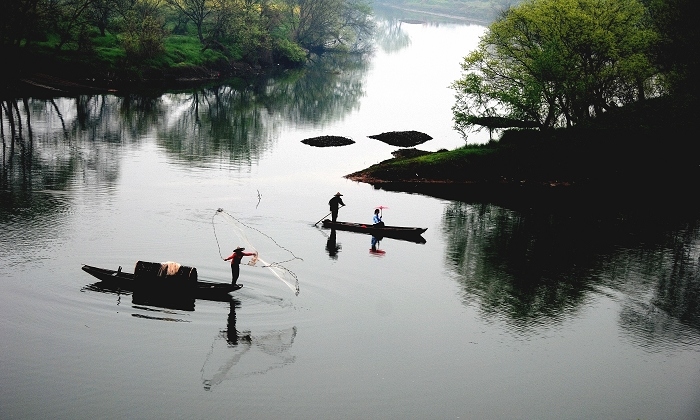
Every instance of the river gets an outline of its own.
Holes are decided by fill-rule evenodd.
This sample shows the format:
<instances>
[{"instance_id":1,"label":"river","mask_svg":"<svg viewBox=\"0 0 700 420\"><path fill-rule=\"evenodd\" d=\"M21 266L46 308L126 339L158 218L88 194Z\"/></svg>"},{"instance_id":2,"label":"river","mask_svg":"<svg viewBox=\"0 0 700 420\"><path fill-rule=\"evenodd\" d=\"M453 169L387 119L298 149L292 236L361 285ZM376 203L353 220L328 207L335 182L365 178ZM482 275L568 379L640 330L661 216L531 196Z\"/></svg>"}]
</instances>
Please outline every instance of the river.
<instances>
[{"instance_id":1,"label":"river","mask_svg":"<svg viewBox=\"0 0 700 420\"><path fill-rule=\"evenodd\" d=\"M0 199L0 418L92 419L97 418L380 419L696 419L700 417L700 213L697 208L675 208L672 202L611 209L603 197L585 208L510 205L392 192L347 180L342 176L389 158L396 148L367 136L390 131L417 130L434 137L417 148L431 151L458 147L465 142L451 127L452 83L460 74L459 60L475 46L484 27L459 23L410 23L382 19L375 53L364 57L326 57L304 70L272 77L154 95L103 95L17 100L13 121L3 108L3 152ZM135 261L174 261L197 268L201 280L230 282L227 257L238 244L258 251L263 262L241 266L241 288L230 302L195 301L194 309L138 303L130 294L102 288L80 267L85 264L133 272ZM370 253L371 236L343 231L332 233L314 224L328 213L327 201L338 191L344 195L339 220L368 223L379 205L386 224L427 228L421 243L386 238ZM346 136L356 143L340 147L312 147L300 141L322 135ZM469 143L488 142L488 132L469 136Z\"/></svg>"}]
</instances>

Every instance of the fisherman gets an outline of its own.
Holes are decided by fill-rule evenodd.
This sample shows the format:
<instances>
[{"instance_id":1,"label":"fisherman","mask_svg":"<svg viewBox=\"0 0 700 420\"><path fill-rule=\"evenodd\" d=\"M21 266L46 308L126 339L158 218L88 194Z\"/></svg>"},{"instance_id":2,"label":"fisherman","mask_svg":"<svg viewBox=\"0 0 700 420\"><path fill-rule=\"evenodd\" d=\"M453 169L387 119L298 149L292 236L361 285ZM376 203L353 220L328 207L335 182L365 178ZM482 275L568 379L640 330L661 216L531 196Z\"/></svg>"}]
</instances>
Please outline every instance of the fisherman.
<instances>
[{"instance_id":1,"label":"fisherman","mask_svg":"<svg viewBox=\"0 0 700 420\"><path fill-rule=\"evenodd\" d=\"M248 252L244 252L245 248L239 246L235 249L234 249L232 254L228 257L223 260L226 261L231 260L232 285L236 286L240 273L240 264L244 256L257 256L257 252L250 253Z\"/></svg>"},{"instance_id":2,"label":"fisherman","mask_svg":"<svg viewBox=\"0 0 700 420\"><path fill-rule=\"evenodd\" d=\"M332 222L336 222L337 219L339 206L345 206L341 198L342 194L338 192L329 200L329 205L332 217Z\"/></svg>"}]
</instances>

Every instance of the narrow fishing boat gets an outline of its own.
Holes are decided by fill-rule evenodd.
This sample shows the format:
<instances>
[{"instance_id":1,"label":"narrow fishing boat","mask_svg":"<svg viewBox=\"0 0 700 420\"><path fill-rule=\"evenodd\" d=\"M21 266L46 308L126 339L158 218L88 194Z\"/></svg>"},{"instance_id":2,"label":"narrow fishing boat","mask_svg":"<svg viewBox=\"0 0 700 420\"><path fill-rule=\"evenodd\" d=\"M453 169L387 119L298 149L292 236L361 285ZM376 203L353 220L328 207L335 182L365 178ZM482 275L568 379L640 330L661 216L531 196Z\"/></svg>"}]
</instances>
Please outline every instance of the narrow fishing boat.
<instances>
[{"instance_id":1,"label":"narrow fishing boat","mask_svg":"<svg viewBox=\"0 0 700 420\"><path fill-rule=\"evenodd\" d=\"M81 269L99 279L100 283L91 285L90 289L157 294L163 296L174 296L216 301L228 301L231 297L228 293L242 288L241 284L233 285L229 283L222 283L197 280L196 268L184 266L176 263L154 263L139 261L136 264L134 273L123 272L121 266L116 270L96 267L84 264Z\"/></svg>"},{"instance_id":2,"label":"narrow fishing boat","mask_svg":"<svg viewBox=\"0 0 700 420\"><path fill-rule=\"evenodd\" d=\"M334 229L368 234L380 238L385 238L385 237L421 243L426 243L425 239L421 236L428 228L393 226L375 226L371 224L367 224L333 221L326 219L322 223L322 227Z\"/></svg>"}]
</instances>

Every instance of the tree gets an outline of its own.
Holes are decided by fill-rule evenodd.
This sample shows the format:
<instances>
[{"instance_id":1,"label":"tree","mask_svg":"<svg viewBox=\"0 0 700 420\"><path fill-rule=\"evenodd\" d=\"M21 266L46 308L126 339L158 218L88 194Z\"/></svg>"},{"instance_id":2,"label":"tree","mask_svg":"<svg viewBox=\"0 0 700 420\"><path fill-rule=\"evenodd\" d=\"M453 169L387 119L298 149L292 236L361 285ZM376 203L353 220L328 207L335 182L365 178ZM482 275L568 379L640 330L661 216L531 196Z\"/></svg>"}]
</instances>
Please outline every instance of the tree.
<instances>
[{"instance_id":1,"label":"tree","mask_svg":"<svg viewBox=\"0 0 700 420\"><path fill-rule=\"evenodd\" d=\"M130 59L137 61L154 57L161 53L164 49L164 41L166 34L161 13L162 11L158 0L126 0L131 2L132 6L121 9L124 10L121 34L122 45Z\"/></svg>"},{"instance_id":2,"label":"tree","mask_svg":"<svg viewBox=\"0 0 700 420\"><path fill-rule=\"evenodd\" d=\"M696 14L694 10L696 6L694 0L643 0L649 10L652 21L660 36L660 40L657 44L654 53L654 60L664 73L670 92L677 94L691 94L696 96L700 95L700 84L697 76L700 72L700 42L700 28L695 20Z\"/></svg>"},{"instance_id":3,"label":"tree","mask_svg":"<svg viewBox=\"0 0 700 420\"><path fill-rule=\"evenodd\" d=\"M166 0L167 4L184 16L195 25L200 42L204 45L205 43L204 26L205 22L214 11L214 2L211 0Z\"/></svg>"},{"instance_id":4,"label":"tree","mask_svg":"<svg viewBox=\"0 0 700 420\"><path fill-rule=\"evenodd\" d=\"M478 48L467 56L462 63L463 77L453 83L457 100L453 108L455 128L463 134L480 126L492 128L536 126L542 129L579 124L616 106L643 99L653 86L653 78L657 73L649 59L649 52L656 35L648 24L643 5L636 0L530 0L504 12L481 39ZM488 125L495 121L497 125Z\"/></svg>"},{"instance_id":5,"label":"tree","mask_svg":"<svg viewBox=\"0 0 700 420\"><path fill-rule=\"evenodd\" d=\"M233 7L228 15L228 24L226 28L227 37L240 49L242 55L247 62L256 63L263 61L271 61L272 42L269 23L268 8L266 4L252 0L236 0Z\"/></svg>"},{"instance_id":6,"label":"tree","mask_svg":"<svg viewBox=\"0 0 700 420\"><path fill-rule=\"evenodd\" d=\"M361 37L369 33L373 27L370 19L371 8L365 0L287 0L292 40L310 51L321 52L330 49L350 49L349 45L354 45Z\"/></svg>"},{"instance_id":7,"label":"tree","mask_svg":"<svg viewBox=\"0 0 700 420\"><path fill-rule=\"evenodd\" d=\"M42 36L41 32L46 30L45 26L49 26L48 18L49 14L47 11L48 7L46 1L38 0L10 0L2 5L2 13L0 13L0 52L4 55L23 46L30 45L36 38Z\"/></svg>"},{"instance_id":8,"label":"tree","mask_svg":"<svg viewBox=\"0 0 700 420\"><path fill-rule=\"evenodd\" d=\"M89 8L92 6L93 0L54 0L56 1L50 2L54 27L54 32L58 35L59 40L55 47L59 51L66 43L78 40L80 33L85 31L88 24L85 18L88 13Z\"/></svg>"},{"instance_id":9,"label":"tree","mask_svg":"<svg viewBox=\"0 0 700 420\"><path fill-rule=\"evenodd\" d=\"M106 36L106 30L115 11L116 6L114 0L93 0L87 12L88 19L99 29L101 36Z\"/></svg>"}]
</instances>

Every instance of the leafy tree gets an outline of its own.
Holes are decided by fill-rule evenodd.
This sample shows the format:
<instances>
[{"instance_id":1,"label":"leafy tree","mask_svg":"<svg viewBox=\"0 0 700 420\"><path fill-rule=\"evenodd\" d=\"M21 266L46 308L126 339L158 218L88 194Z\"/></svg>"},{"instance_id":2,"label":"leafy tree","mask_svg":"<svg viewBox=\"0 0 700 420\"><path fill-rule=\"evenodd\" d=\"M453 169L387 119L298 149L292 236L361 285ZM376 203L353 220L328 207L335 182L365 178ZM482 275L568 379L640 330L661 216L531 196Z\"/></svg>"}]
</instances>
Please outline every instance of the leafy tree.
<instances>
[{"instance_id":1,"label":"leafy tree","mask_svg":"<svg viewBox=\"0 0 700 420\"><path fill-rule=\"evenodd\" d=\"M10 50L15 50L23 45L26 46L31 45L34 40L38 38L42 38L42 29L49 26L48 19L49 14L47 8L46 2L42 0L8 0L3 3L0 15L0 49L4 54Z\"/></svg>"},{"instance_id":2,"label":"leafy tree","mask_svg":"<svg viewBox=\"0 0 700 420\"><path fill-rule=\"evenodd\" d=\"M350 49L363 35L368 33L372 30L373 26L369 18L371 14L371 8L365 0L286 0L288 7L288 21L290 26L292 40L310 51L319 52L331 49Z\"/></svg>"},{"instance_id":3,"label":"leafy tree","mask_svg":"<svg viewBox=\"0 0 700 420\"><path fill-rule=\"evenodd\" d=\"M700 74L700 41L700 27L697 23L695 10L696 5L694 0L643 0L649 10L652 21L659 34L660 38L654 51L654 59L658 66L663 70L669 90L673 93L689 93L696 96L700 95L700 86L697 75Z\"/></svg>"},{"instance_id":4,"label":"leafy tree","mask_svg":"<svg viewBox=\"0 0 700 420\"><path fill-rule=\"evenodd\" d=\"M116 8L114 0L93 0L89 6L87 12L87 19L92 22L98 29L101 35L105 37L107 28Z\"/></svg>"},{"instance_id":5,"label":"leafy tree","mask_svg":"<svg viewBox=\"0 0 700 420\"><path fill-rule=\"evenodd\" d=\"M59 41L55 46L58 51L67 43L78 40L80 33L85 32L88 24L86 17L91 6L94 0L57 0L49 3L51 7L54 31L59 37Z\"/></svg>"},{"instance_id":6,"label":"leafy tree","mask_svg":"<svg viewBox=\"0 0 700 420\"><path fill-rule=\"evenodd\" d=\"M152 58L161 53L164 49L164 40L166 35L162 14L161 16L162 9L158 7L157 3L146 0L137 2L136 6L128 10L124 17L121 34L122 44L129 58L136 61Z\"/></svg>"},{"instance_id":7,"label":"leafy tree","mask_svg":"<svg viewBox=\"0 0 700 420\"><path fill-rule=\"evenodd\" d=\"M197 30L197 35L201 43L205 45L205 37L204 30L205 21L214 13L214 9L219 3L211 0L166 0L167 4L171 7L176 10L194 24Z\"/></svg>"},{"instance_id":8,"label":"leafy tree","mask_svg":"<svg viewBox=\"0 0 700 420\"><path fill-rule=\"evenodd\" d=\"M242 56L249 62L256 63L260 61L272 61L269 56L272 49L272 40L270 30L270 16L267 12L268 6L251 0L236 0L230 14L229 23L225 29L233 44L239 46Z\"/></svg>"},{"instance_id":9,"label":"leafy tree","mask_svg":"<svg viewBox=\"0 0 700 420\"><path fill-rule=\"evenodd\" d=\"M128 72L140 68L169 67L181 71L191 71L194 66L225 66L227 60L243 60L249 64L300 63L305 61L310 50L320 52L330 49L348 50L358 48L361 39L368 39L372 24L369 0L43 0L3 0L3 11L0 15L0 53L17 65L12 70L17 76L25 66L33 66L36 61L47 56L47 47L53 47L51 54L62 66L55 71L70 72L71 63L100 63L99 68L125 68ZM178 36L169 39L171 31ZM195 35L201 47L198 52ZM122 62L125 55L128 63Z\"/></svg>"},{"instance_id":10,"label":"leafy tree","mask_svg":"<svg viewBox=\"0 0 700 420\"><path fill-rule=\"evenodd\" d=\"M231 49L236 49L249 61L256 62L261 55L265 55L271 49L270 30L266 13L268 6L266 0L166 0L169 6L175 10L188 21L195 25L198 37L204 49L211 48L227 52L232 56Z\"/></svg>"},{"instance_id":11,"label":"leafy tree","mask_svg":"<svg viewBox=\"0 0 700 420\"><path fill-rule=\"evenodd\" d=\"M542 129L579 124L614 107L642 99L653 90L653 78L657 73L649 59L650 47L655 39L655 33L648 24L643 5L637 0L530 0L504 12L481 39L478 48L467 56L462 63L463 77L452 84L458 100L453 107L455 128L463 134L480 126L492 128L517 127L538 127Z\"/></svg>"}]
</instances>

